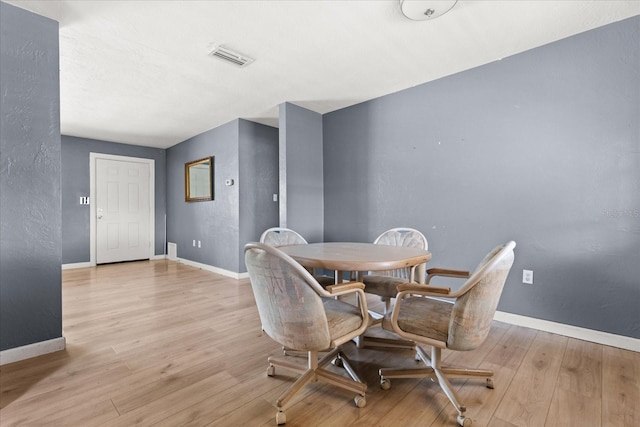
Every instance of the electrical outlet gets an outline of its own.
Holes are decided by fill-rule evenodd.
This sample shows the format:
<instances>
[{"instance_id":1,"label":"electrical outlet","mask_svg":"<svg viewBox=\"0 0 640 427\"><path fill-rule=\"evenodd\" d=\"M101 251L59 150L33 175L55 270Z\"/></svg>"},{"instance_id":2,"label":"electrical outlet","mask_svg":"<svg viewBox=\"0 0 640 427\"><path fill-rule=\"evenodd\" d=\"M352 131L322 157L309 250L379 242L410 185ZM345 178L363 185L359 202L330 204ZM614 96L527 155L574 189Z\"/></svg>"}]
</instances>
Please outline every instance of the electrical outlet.
<instances>
[{"instance_id":1,"label":"electrical outlet","mask_svg":"<svg viewBox=\"0 0 640 427\"><path fill-rule=\"evenodd\" d=\"M522 280L524 284L533 284L533 271L531 270L523 270L523 278Z\"/></svg>"}]
</instances>

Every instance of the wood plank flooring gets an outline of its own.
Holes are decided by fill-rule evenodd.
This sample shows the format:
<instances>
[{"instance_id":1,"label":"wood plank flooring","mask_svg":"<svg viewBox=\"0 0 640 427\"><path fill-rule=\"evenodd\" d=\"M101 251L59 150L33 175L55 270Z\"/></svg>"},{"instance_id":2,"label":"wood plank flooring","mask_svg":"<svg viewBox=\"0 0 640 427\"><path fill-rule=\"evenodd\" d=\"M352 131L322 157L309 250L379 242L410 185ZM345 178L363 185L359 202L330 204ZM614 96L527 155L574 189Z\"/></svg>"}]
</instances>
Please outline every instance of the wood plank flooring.
<instances>
[{"instance_id":1,"label":"wood plank flooring","mask_svg":"<svg viewBox=\"0 0 640 427\"><path fill-rule=\"evenodd\" d=\"M278 395L291 385L295 377L281 369L274 378L266 377L267 356L281 354L280 346L263 334L248 280L235 280L166 260L107 265L63 272L63 324L67 350L0 367L0 426L120 426L143 425L178 426L275 426L275 404ZM640 354L525 328L495 322L489 337L482 347L472 352L443 352L446 364L494 369L495 390L485 388L482 381L455 382L474 426L556 426L631 427L640 425ZM352 394L318 382L304 389L287 412L288 426L456 426L456 413L439 387L428 380L393 380L391 390L379 389L377 371L381 367L415 366L410 352L357 349L350 343L343 348L368 386L366 408L355 408ZM369 305L380 305L373 296Z\"/></svg>"}]
</instances>

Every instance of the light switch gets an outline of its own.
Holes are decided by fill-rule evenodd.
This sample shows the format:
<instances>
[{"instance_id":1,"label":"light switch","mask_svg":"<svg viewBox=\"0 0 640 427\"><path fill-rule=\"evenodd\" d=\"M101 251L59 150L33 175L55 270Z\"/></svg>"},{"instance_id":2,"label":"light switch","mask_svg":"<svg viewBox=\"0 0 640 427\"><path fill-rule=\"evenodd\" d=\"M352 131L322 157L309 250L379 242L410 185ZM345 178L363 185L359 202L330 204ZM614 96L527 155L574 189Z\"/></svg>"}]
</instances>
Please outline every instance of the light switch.
<instances>
[{"instance_id":1,"label":"light switch","mask_svg":"<svg viewBox=\"0 0 640 427\"><path fill-rule=\"evenodd\" d=\"M90 197L86 196L81 196L80 199L80 205L89 205L90 203Z\"/></svg>"}]
</instances>

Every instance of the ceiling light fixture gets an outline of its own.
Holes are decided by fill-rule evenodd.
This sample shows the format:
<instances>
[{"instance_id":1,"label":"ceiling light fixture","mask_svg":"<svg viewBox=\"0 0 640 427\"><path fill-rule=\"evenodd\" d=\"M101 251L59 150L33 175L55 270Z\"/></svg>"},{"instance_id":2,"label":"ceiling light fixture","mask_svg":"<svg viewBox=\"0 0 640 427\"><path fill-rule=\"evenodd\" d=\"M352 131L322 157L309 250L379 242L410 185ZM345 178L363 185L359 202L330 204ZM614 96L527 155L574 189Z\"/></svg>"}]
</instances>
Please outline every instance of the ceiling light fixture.
<instances>
[{"instance_id":1,"label":"ceiling light fixture","mask_svg":"<svg viewBox=\"0 0 640 427\"><path fill-rule=\"evenodd\" d=\"M408 18L414 20L432 20L446 13L452 9L457 2L457 0L399 0L400 2L402 13Z\"/></svg>"}]
</instances>

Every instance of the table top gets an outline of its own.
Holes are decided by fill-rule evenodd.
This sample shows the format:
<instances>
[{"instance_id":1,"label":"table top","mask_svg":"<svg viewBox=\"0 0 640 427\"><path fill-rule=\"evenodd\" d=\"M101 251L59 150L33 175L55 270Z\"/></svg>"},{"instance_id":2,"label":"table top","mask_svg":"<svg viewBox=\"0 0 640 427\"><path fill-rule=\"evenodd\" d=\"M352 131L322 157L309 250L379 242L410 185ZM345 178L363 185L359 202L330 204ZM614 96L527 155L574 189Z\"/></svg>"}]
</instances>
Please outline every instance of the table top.
<instances>
[{"instance_id":1,"label":"table top","mask_svg":"<svg viewBox=\"0 0 640 427\"><path fill-rule=\"evenodd\" d=\"M368 243L336 242L318 243L284 246L278 248L293 258L302 265L306 267L321 268L329 270L352 271L371 271L390 270L422 264L428 262L431 258L431 253L423 249L398 246L391 246Z\"/></svg>"}]
</instances>

